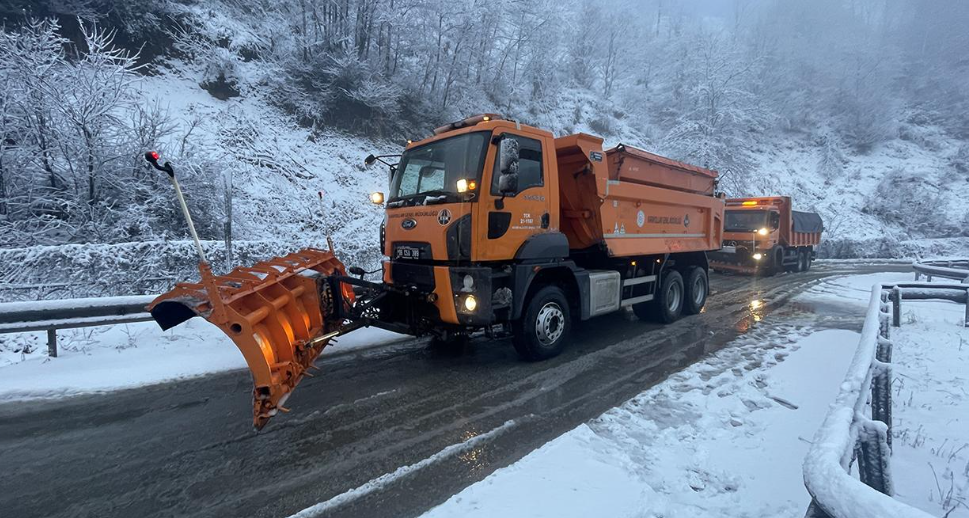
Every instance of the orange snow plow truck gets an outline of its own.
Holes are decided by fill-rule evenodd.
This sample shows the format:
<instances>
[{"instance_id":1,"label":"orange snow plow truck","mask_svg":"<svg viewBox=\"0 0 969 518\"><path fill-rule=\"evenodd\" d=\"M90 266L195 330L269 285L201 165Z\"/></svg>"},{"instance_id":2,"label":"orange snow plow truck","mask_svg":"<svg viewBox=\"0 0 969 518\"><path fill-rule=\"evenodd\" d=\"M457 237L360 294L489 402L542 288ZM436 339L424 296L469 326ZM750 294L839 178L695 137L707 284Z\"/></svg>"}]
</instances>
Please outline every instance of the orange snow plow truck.
<instances>
[{"instance_id":1,"label":"orange snow plow truck","mask_svg":"<svg viewBox=\"0 0 969 518\"><path fill-rule=\"evenodd\" d=\"M510 336L519 354L527 360L542 360L559 354L568 342L572 323L630 307L637 315L669 322L701 310L709 293L707 252L721 249L724 199L715 194L717 173L623 146L604 151L601 138L581 133L556 139L550 132L491 115L479 115L438 128L430 138L410 143L393 165L371 155L365 163L386 162L390 169L389 194L373 193L370 201L385 205L386 219L379 232L383 253L382 282L367 281L361 268L345 269L331 251L309 249L216 276L201 261L201 283L179 284L148 307L164 330L199 315L221 328L241 350L254 377L254 427L261 428L282 406L330 339L370 325L413 336L432 335L442 340L458 339L479 330L494 338ZM160 167L155 153L147 158L159 169L169 173L171 166Z\"/></svg>"},{"instance_id":2,"label":"orange snow plow truck","mask_svg":"<svg viewBox=\"0 0 969 518\"><path fill-rule=\"evenodd\" d=\"M723 249L710 255L711 267L716 270L732 271L770 276L782 271L793 272L807 271L816 257L823 230L823 223L820 216L814 213L793 211L790 197L777 196L752 198L728 199L726 205Z\"/></svg>"}]
</instances>

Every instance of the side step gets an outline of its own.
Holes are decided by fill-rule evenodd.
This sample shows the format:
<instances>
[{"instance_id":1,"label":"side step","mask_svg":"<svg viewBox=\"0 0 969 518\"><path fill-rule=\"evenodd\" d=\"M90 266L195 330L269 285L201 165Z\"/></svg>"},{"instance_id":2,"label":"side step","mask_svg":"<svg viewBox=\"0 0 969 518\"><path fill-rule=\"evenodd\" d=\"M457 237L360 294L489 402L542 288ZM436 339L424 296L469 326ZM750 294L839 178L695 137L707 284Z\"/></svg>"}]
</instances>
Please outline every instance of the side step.
<instances>
[{"instance_id":1,"label":"side step","mask_svg":"<svg viewBox=\"0 0 969 518\"><path fill-rule=\"evenodd\" d=\"M636 304L644 302L652 301L654 299L654 295L646 295L634 297L627 299L621 300L621 307L627 307Z\"/></svg>"},{"instance_id":2,"label":"side step","mask_svg":"<svg viewBox=\"0 0 969 518\"><path fill-rule=\"evenodd\" d=\"M651 282L656 282L658 277L655 275L649 275L640 277L630 278L623 281L623 288L634 286ZM636 304L650 301L654 299L654 295L650 294L643 295L621 300L621 307L627 307Z\"/></svg>"}]
</instances>

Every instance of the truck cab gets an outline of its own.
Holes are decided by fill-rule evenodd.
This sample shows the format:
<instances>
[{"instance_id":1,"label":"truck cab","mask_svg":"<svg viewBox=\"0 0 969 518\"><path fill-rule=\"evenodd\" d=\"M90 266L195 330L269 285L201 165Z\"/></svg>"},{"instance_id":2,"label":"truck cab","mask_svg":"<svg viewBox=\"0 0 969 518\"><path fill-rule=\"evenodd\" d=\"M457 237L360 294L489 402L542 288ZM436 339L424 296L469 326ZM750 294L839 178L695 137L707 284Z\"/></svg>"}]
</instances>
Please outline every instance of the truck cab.
<instances>
[{"instance_id":1,"label":"truck cab","mask_svg":"<svg viewBox=\"0 0 969 518\"><path fill-rule=\"evenodd\" d=\"M553 136L547 131L484 115L439 128L431 138L408 144L393 173L386 201L386 217L381 233L381 247L387 259L383 263L384 284L428 293L426 317L436 324L453 325L455 332L466 326L491 325L495 311L513 313L512 287L495 299L491 285L499 279L509 279L514 276L513 265L525 262L546 265L563 262L569 254L568 241L559 229L558 190L557 164ZM500 151L513 155L506 161L503 175Z\"/></svg>"}]
</instances>

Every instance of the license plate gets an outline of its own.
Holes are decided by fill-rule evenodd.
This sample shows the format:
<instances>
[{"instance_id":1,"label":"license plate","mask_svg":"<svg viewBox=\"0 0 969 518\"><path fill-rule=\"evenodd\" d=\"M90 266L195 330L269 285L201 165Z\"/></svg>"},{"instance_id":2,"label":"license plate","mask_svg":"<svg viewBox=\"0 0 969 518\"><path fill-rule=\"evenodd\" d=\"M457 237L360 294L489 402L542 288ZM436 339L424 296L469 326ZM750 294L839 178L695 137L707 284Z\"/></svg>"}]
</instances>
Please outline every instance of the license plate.
<instances>
[{"instance_id":1,"label":"license plate","mask_svg":"<svg viewBox=\"0 0 969 518\"><path fill-rule=\"evenodd\" d=\"M396 258L403 259L420 259L420 250L419 248L404 246L400 246L396 248Z\"/></svg>"}]
</instances>

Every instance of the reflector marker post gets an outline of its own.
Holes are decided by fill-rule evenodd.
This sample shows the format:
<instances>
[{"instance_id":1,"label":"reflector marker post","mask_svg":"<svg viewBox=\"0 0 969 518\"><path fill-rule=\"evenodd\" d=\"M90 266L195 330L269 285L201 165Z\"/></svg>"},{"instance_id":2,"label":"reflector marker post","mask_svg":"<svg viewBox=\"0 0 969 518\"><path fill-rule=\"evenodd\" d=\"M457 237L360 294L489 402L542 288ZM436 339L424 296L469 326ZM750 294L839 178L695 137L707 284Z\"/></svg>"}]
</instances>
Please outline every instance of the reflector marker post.
<instances>
[{"instance_id":1,"label":"reflector marker post","mask_svg":"<svg viewBox=\"0 0 969 518\"><path fill-rule=\"evenodd\" d=\"M190 234L193 239L196 250L202 263L208 263L203 250L192 219L179 184L175 176L172 165L167 161L162 165L157 164L161 156L155 151L150 151L145 154L146 160L156 169L166 173L175 190L176 196L189 229Z\"/></svg>"}]
</instances>

